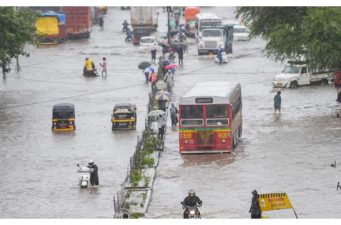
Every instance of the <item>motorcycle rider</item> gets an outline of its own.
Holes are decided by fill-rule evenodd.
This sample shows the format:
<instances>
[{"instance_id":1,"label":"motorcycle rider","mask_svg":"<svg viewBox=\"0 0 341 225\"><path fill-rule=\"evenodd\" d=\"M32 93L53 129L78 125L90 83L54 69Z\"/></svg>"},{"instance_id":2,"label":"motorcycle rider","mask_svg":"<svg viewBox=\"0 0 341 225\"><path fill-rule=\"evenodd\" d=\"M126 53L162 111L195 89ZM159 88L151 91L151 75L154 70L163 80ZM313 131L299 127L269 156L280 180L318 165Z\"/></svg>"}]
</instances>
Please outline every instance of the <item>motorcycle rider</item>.
<instances>
[{"instance_id":1,"label":"motorcycle rider","mask_svg":"<svg viewBox=\"0 0 341 225\"><path fill-rule=\"evenodd\" d=\"M127 29L127 33L126 31L127 36L125 40L125 42L131 41L133 37L133 31L128 28Z\"/></svg>"},{"instance_id":2,"label":"motorcycle rider","mask_svg":"<svg viewBox=\"0 0 341 225\"><path fill-rule=\"evenodd\" d=\"M173 102L170 109L170 110L172 125L172 127L175 127L177 125L178 121L177 113L178 115L178 110L175 106Z\"/></svg>"},{"instance_id":3,"label":"motorcycle rider","mask_svg":"<svg viewBox=\"0 0 341 225\"><path fill-rule=\"evenodd\" d=\"M95 65L93 61L94 60L92 60L88 58L86 58L85 61L84 69L83 71L86 76L89 73L95 73L96 67L95 69Z\"/></svg>"},{"instance_id":4,"label":"motorcycle rider","mask_svg":"<svg viewBox=\"0 0 341 225\"><path fill-rule=\"evenodd\" d=\"M223 62L223 58L222 54L224 51L224 50L220 45L219 47L216 51L217 57L219 61L219 64L222 64Z\"/></svg>"},{"instance_id":5,"label":"motorcycle rider","mask_svg":"<svg viewBox=\"0 0 341 225\"><path fill-rule=\"evenodd\" d=\"M90 183L92 186L95 185L99 185L98 171L98 167L94 162L93 160L89 160L87 168L88 167L90 170Z\"/></svg>"},{"instance_id":6,"label":"motorcycle rider","mask_svg":"<svg viewBox=\"0 0 341 225\"><path fill-rule=\"evenodd\" d=\"M181 204L182 204L185 209L183 216L184 219L188 219L189 217L189 208L191 207L195 207L196 209L196 213L200 218L200 213L198 209L202 204L202 202L199 197L195 195L195 192L192 188L190 191L189 189L188 195Z\"/></svg>"},{"instance_id":7,"label":"motorcycle rider","mask_svg":"<svg viewBox=\"0 0 341 225\"><path fill-rule=\"evenodd\" d=\"M129 23L128 24L127 20L124 20L123 24L122 22L123 27L122 31L123 33L127 32Z\"/></svg>"}]
</instances>

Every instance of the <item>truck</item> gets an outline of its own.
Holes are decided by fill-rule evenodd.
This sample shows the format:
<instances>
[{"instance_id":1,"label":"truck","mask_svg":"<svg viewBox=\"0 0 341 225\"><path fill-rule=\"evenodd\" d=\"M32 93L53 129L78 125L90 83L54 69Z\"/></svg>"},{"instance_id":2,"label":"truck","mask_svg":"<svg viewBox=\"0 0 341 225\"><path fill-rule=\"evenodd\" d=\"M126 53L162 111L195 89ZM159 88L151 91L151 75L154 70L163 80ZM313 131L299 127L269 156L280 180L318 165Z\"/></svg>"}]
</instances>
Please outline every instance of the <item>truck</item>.
<instances>
[{"instance_id":1,"label":"truck","mask_svg":"<svg viewBox=\"0 0 341 225\"><path fill-rule=\"evenodd\" d=\"M91 7L77 7L67 6L63 7L62 8L62 9L66 16L66 31L69 39L89 38L90 36L91 31L92 27L92 12Z\"/></svg>"},{"instance_id":2,"label":"truck","mask_svg":"<svg viewBox=\"0 0 341 225\"><path fill-rule=\"evenodd\" d=\"M153 20L152 7L131 7L130 9L131 21L131 25L133 29L137 26L141 27L142 26L146 27L150 27L151 30L153 25Z\"/></svg>"},{"instance_id":3,"label":"truck","mask_svg":"<svg viewBox=\"0 0 341 225\"><path fill-rule=\"evenodd\" d=\"M217 48L222 47L227 54L232 52L233 32L231 27L225 27L221 26L221 27L202 29L199 35L198 40L198 55L200 55L210 53L216 53Z\"/></svg>"},{"instance_id":4,"label":"truck","mask_svg":"<svg viewBox=\"0 0 341 225\"><path fill-rule=\"evenodd\" d=\"M139 44L140 42L140 38L143 37L148 36L153 32L157 30L158 24L158 15L155 8L153 7L130 7L131 20L131 24L133 31L134 34L133 41L134 44Z\"/></svg>"},{"instance_id":5,"label":"truck","mask_svg":"<svg viewBox=\"0 0 341 225\"><path fill-rule=\"evenodd\" d=\"M66 31L65 18L66 20L65 14L61 13L57 13L53 11L45 11L47 12L42 12L37 18L35 22L36 32L38 36L39 45L40 44L58 44L64 42L66 39Z\"/></svg>"},{"instance_id":6,"label":"truck","mask_svg":"<svg viewBox=\"0 0 341 225\"><path fill-rule=\"evenodd\" d=\"M315 83L325 83L327 84L331 82L334 77L334 71L314 71L304 62L289 62L285 66L281 74L275 76L272 81L273 87L288 88L296 88L303 85L309 85Z\"/></svg>"}]
</instances>

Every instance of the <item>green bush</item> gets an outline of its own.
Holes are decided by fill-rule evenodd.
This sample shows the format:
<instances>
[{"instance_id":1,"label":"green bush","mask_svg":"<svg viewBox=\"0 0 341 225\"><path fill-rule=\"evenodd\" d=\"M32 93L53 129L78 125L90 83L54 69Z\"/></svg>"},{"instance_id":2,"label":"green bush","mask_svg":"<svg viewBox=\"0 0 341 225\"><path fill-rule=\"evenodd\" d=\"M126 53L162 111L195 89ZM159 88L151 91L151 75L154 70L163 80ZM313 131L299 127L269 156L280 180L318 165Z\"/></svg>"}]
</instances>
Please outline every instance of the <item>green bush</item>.
<instances>
[{"instance_id":1,"label":"green bush","mask_svg":"<svg viewBox=\"0 0 341 225\"><path fill-rule=\"evenodd\" d=\"M146 157L143 158L141 162L141 165L151 167L154 165L154 158L146 156Z\"/></svg>"},{"instance_id":2,"label":"green bush","mask_svg":"<svg viewBox=\"0 0 341 225\"><path fill-rule=\"evenodd\" d=\"M142 213L131 213L131 218L133 219L137 219L142 217L145 215Z\"/></svg>"},{"instance_id":3,"label":"green bush","mask_svg":"<svg viewBox=\"0 0 341 225\"><path fill-rule=\"evenodd\" d=\"M131 184L132 182L133 186L137 186L139 182L142 178L142 173L140 169L134 169L131 173Z\"/></svg>"}]
</instances>

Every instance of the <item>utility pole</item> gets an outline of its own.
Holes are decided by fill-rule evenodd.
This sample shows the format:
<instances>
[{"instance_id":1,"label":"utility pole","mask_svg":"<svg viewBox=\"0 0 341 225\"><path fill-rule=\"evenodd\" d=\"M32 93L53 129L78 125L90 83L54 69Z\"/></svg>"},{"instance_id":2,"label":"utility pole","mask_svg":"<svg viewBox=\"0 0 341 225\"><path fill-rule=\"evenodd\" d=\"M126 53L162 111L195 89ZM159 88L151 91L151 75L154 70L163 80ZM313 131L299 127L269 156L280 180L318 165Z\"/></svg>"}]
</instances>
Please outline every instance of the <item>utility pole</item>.
<instances>
[{"instance_id":1,"label":"utility pole","mask_svg":"<svg viewBox=\"0 0 341 225\"><path fill-rule=\"evenodd\" d=\"M167 35L168 39L168 43L170 46L170 14L172 11L172 7L170 6L165 7L167 8L167 20L168 30Z\"/></svg>"}]
</instances>

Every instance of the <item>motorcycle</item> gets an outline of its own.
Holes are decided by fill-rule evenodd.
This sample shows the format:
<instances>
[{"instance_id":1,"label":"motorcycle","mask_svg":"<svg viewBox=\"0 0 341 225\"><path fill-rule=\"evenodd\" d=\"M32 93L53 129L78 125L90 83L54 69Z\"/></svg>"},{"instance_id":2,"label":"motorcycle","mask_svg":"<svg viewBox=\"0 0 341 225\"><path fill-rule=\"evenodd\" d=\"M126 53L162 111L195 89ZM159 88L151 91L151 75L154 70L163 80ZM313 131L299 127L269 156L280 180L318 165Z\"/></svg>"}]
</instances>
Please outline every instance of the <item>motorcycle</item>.
<instances>
[{"instance_id":1,"label":"motorcycle","mask_svg":"<svg viewBox=\"0 0 341 225\"><path fill-rule=\"evenodd\" d=\"M184 210L184 216L186 213L188 217L186 218L191 219L201 219L200 212L198 209L201 205L197 205L195 206L184 206L182 207L186 210ZM182 202L181 204L183 204ZM185 219L185 216L184 217Z\"/></svg>"},{"instance_id":2,"label":"motorcycle","mask_svg":"<svg viewBox=\"0 0 341 225\"><path fill-rule=\"evenodd\" d=\"M95 77L99 76L97 70L96 69L92 70L85 70L84 68L83 72L83 76L88 77Z\"/></svg>"},{"instance_id":3,"label":"motorcycle","mask_svg":"<svg viewBox=\"0 0 341 225\"><path fill-rule=\"evenodd\" d=\"M221 52L222 62L223 63L220 63L220 60L218 55L215 56L215 63L221 64L225 63L229 62L228 61L227 56L225 52L223 52L222 54Z\"/></svg>"},{"instance_id":4,"label":"motorcycle","mask_svg":"<svg viewBox=\"0 0 341 225\"><path fill-rule=\"evenodd\" d=\"M79 163L78 165L77 163L77 167L79 167L79 170L76 172L80 173L79 181L78 185L79 185L81 189L88 188L90 185L90 175L91 169L85 166L84 167L80 167Z\"/></svg>"}]
</instances>

